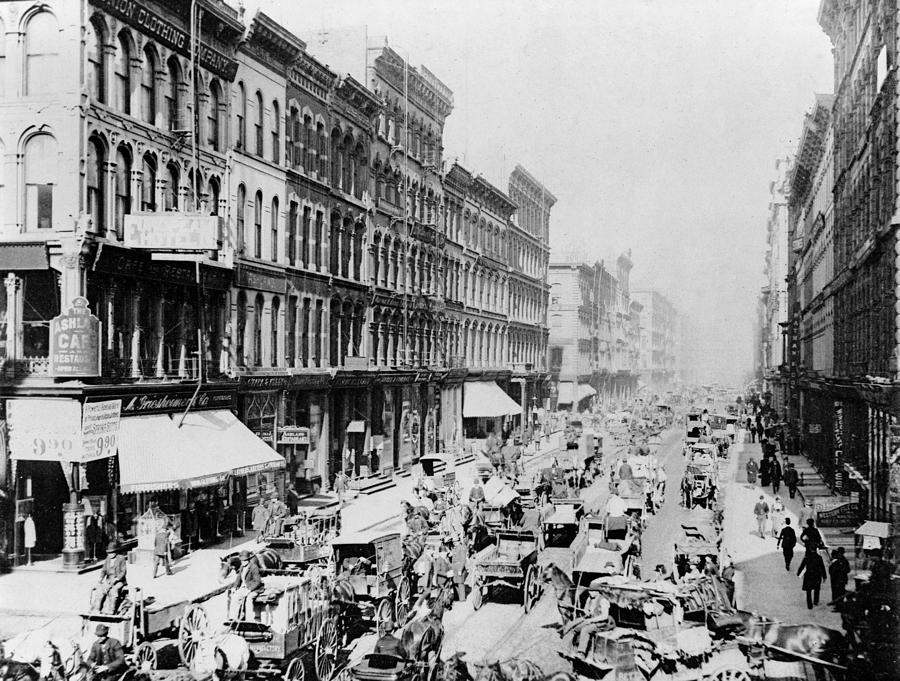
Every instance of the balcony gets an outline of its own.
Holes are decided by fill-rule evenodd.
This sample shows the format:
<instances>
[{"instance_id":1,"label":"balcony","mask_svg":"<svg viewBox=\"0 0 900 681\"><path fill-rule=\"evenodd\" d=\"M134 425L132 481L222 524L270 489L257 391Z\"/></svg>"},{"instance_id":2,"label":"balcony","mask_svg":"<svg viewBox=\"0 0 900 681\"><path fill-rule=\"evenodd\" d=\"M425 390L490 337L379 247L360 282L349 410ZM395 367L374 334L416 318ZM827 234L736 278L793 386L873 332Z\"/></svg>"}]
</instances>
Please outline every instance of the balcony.
<instances>
[{"instance_id":1,"label":"balcony","mask_svg":"<svg viewBox=\"0 0 900 681\"><path fill-rule=\"evenodd\" d=\"M0 367L3 377L21 379L32 377L49 377L50 373L49 357L26 357L13 360L5 358L0 359Z\"/></svg>"}]
</instances>

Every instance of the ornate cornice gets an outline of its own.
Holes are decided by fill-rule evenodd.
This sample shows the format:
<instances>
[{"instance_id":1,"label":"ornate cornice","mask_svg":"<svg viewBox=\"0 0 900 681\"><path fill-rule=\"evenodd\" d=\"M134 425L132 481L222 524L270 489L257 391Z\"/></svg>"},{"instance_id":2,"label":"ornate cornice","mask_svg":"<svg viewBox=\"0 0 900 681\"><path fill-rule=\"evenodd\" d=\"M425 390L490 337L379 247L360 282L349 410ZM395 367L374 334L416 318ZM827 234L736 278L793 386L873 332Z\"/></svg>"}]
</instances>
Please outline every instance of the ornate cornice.
<instances>
[{"instance_id":1,"label":"ornate cornice","mask_svg":"<svg viewBox=\"0 0 900 681\"><path fill-rule=\"evenodd\" d=\"M249 28L243 48L266 61L274 60L277 64L267 63L271 67L281 66L283 68L296 61L306 48L306 43L262 12L258 10Z\"/></svg>"}]
</instances>

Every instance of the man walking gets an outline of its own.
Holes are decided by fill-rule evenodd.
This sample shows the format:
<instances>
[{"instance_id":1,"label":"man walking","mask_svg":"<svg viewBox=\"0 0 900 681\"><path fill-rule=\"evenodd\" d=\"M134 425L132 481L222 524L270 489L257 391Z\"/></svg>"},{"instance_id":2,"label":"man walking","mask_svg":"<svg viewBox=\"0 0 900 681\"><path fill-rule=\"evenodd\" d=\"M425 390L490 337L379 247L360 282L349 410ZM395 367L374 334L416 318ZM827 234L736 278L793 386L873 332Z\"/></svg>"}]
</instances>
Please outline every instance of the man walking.
<instances>
[{"instance_id":1,"label":"man walking","mask_svg":"<svg viewBox=\"0 0 900 681\"><path fill-rule=\"evenodd\" d=\"M798 576L805 571L803 578L802 588L806 593L807 608L812 609L814 605L818 605L821 585L827 578L827 572L823 561L817 550L813 549L808 549L798 570Z\"/></svg>"},{"instance_id":2,"label":"man walking","mask_svg":"<svg viewBox=\"0 0 900 681\"><path fill-rule=\"evenodd\" d=\"M845 556L845 552L844 547L838 547L831 555L832 559L828 569L831 580L831 590L832 596L831 605L836 605L845 594L850 570L850 566L848 561Z\"/></svg>"},{"instance_id":3,"label":"man walking","mask_svg":"<svg viewBox=\"0 0 900 681\"><path fill-rule=\"evenodd\" d=\"M788 463L785 471L784 472L784 482L788 489L790 498L795 498L796 493L799 481L799 475L793 463Z\"/></svg>"},{"instance_id":4,"label":"man walking","mask_svg":"<svg viewBox=\"0 0 900 681\"><path fill-rule=\"evenodd\" d=\"M749 482L751 486L756 484L757 476L759 471L759 467L755 459L751 456L746 464L747 481Z\"/></svg>"},{"instance_id":5,"label":"man walking","mask_svg":"<svg viewBox=\"0 0 900 681\"><path fill-rule=\"evenodd\" d=\"M794 529L790 524L790 518L786 517L784 521L785 523L778 537L777 544L777 548L781 548L784 558L785 568L788 572L791 568L791 563L793 559L794 548L797 542L796 534Z\"/></svg>"},{"instance_id":6,"label":"man walking","mask_svg":"<svg viewBox=\"0 0 900 681\"><path fill-rule=\"evenodd\" d=\"M167 575L173 575L170 564L169 521L159 527L154 537L154 554L153 579L157 578L157 571L160 564L164 566Z\"/></svg>"},{"instance_id":7,"label":"man walking","mask_svg":"<svg viewBox=\"0 0 900 681\"><path fill-rule=\"evenodd\" d=\"M774 456L771 461L769 471L773 494L775 495L779 494L782 477L782 469L780 464Z\"/></svg>"},{"instance_id":8,"label":"man walking","mask_svg":"<svg viewBox=\"0 0 900 681\"><path fill-rule=\"evenodd\" d=\"M810 517L806 522L806 526L801 533L800 539L804 544L807 551L816 550L824 546L821 533L815 526L815 521Z\"/></svg>"},{"instance_id":9,"label":"man walking","mask_svg":"<svg viewBox=\"0 0 900 681\"><path fill-rule=\"evenodd\" d=\"M754 513L757 523L759 536L765 539L765 532L766 522L768 518L769 508L768 504L764 501L764 496L760 495L759 500L754 507Z\"/></svg>"}]
</instances>

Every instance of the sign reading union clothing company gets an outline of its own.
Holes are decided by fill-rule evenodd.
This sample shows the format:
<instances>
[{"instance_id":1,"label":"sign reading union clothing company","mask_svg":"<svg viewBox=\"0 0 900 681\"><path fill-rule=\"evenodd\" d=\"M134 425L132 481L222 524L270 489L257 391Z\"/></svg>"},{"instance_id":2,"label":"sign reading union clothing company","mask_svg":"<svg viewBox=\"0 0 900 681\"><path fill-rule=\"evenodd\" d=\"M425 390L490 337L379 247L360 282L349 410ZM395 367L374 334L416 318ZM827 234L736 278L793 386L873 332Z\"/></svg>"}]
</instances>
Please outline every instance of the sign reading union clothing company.
<instances>
[{"instance_id":1,"label":"sign reading union clothing company","mask_svg":"<svg viewBox=\"0 0 900 681\"><path fill-rule=\"evenodd\" d=\"M189 56L190 48L190 37L188 33L137 0L91 0L92 4L123 20L166 46L176 50L185 56ZM237 62L211 47L201 42L196 56L201 66L230 81L234 80L237 69Z\"/></svg>"},{"instance_id":2,"label":"sign reading union clothing company","mask_svg":"<svg viewBox=\"0 0 900 681\"><path fill-rule=\"evenodd\" d=\"M90 313L87 299L77 296L68 310L50 321L50 373L53 377L64 378L95 377L100 376L100 321Z\"/></svg>"}]
</instances>

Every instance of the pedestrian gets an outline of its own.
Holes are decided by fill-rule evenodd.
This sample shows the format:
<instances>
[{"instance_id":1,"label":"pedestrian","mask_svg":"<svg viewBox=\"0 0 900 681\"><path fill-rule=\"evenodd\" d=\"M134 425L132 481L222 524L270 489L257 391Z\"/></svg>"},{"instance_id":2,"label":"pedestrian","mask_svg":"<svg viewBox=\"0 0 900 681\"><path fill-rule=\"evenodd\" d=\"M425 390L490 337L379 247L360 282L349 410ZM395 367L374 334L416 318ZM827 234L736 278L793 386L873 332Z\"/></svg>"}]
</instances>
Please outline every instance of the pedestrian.
<instances>
[{"instance_id":1,"label":"pedestrian","mask_svg":"<svg viewBox=\"0 0 900 681\"><path fill-rule=\"evenodd\" d=\"M769 507L765 500L763 495L760 495L759 500L755 505L753 511L756 518L759 536L765 539L765 530L769 512Z\"/></svg>"},{"instance_id":2,"label":"pedestrian","mask_svg":"<svg viewBox=\"0 0 900 681\"><path fill-rule=\"evenodd\" d=\"M798 525L801 529L806 528L807 520L814 519L815 513L811 501L807 499L799 514Z\"/></svg>"},{"instance_id":3,"label":"pedestrian","mask_svg":"<svg viewBox=\"0 0 900 681\"><path fill-rule=\"evenodd\" d=\"M806 522L806 527L804 527L801 533L800 539L804 544L807 551L812 550L817 550L824 545L820 531L815 526L815 522L813 518L809 518Z\"/></svg>"},{"instance_id":4,"label":"pedestrian","mask_svg":"<svg viewBox=\"0 0 900 681\"><path fill-rule=\"evenodd\" d=\"M784 482L789 491L789 495L791 499L795 498L799 480L799 475L793 463L788 463L784 473Z\"/></svg>"},{"instance_id":5,"label":"pedestrian","mask_svg":"<svg viewBox=\"0 0 900 681\"><path fill-rule=\"evenodd\" d=\"M335 476L334 485L334 490L338 497L339 505L339 509L342 509L344 504L344 495L346 487L346 477L343 471L338 471Z\"/></svg>"},{"instance_id":6,"label":"pedestrian","mask_svg":"<svg viewBox=\"0 0 900 681\"><path fill-rule=\"evenodd\" d=\"M807 550L798 570L798 576L805 571L803 577L802 588L806 593L807 608L812 609L814 605L818 605L821 585L827 578L827 572L823 561L817 550Z\"/></svg>"},{"instance_id":7,"label":"pedestrian","mask_svg":"<svg viewBox=\"0 0 900 681\"><path fill-rule=\"evenodd\" d=\"M771 461L768 453L764 453L764 454L759 466L760 481L761 487L765 488L769 486L771 478L770 474L771 468Z\"/></svg>"},{"instance_id":8,"label":"pedestrian","mask_svg":"<svg viewBox=\"0 0 900 681\"><path fill-rule=\"evenodd\" d=\"M788 572L791 567L791 563L793 559L794 548L797 542L796 532L790 523L790 518L785 517L785 524L779 534L776 547L781 549L784 557L785 567Z\"/></svg>"},{"instance_id":9,"label":"pedestrian","mask_svg":"<svg viewBox=\"0 0 900 681\"><path fill-rule=\"evenodd\" d=\"M269 500L262 500L254 509L251 516L252 527L258 537L264 531L269 521Z\"/></svg>"},{"instance_id":10,"label":"pedestrian","mask_svg":"<svg viewBox=\"0 0 900 681\"><path fill-rule=\"evenodd\" d=\"M169 536L170 520L164 524L160 525L154 537L154 552L153 579L157 578L157 571L160 564L164 565L167 576L173 574L170 563L170 547Z\"/></svg>"},{"instance_id":11,"label":"pedestrian","mask_svg":"<svg viewBox=\"0 0 900 681\"><path fill-rule=\"evenodd\" d=\"M775 496L771 511L772 531L772 536L776 539L779 535L786 519L785 512L785 508L779 496Z\"/></svg>"},{"instance_id":12,"label":"pedestrian","mask_svg":"<svg viewBox=\"0 0 900 681\"><path fill-rule=\"evenodd\" d=\"M751 444L756 442L756 433L751 417L748 415L746 418L746 430L749 435Z\"/></svg>"},{"instance_id":13,"label":"pedestrian","mask_svg":"<svg viewBox=\"0 0 900 681\"><path fill-rule=\"evenodd\" d=\"M758 438L761 443L764 436L765 430L760 417L758 414L757 418L757 422L756 429Z\"/></svg>"},{"instance_id":14,"label":"pedestrian","mask_svg":"<svg viewBox=\"0 0 900 681\"><path fill-rule=\"evenodd\" d=\"M836 605L843 597L845 593L850 571L850 565L845 555L844 547L838 547L831 555L832 559L828 569L831 580L831 587L832 599L830 605Z\"/></svg>"},{"instance_id":15,"label":"pedestrian","mask_svg":"<svg viewBox=\"0 0 900 681\"><path fill-rule=\"evenodd\" d=\"M773 457L770 464L770 475L773 493L776 495L779 493L782 479L782 469L780 464L777 459Z\"/></svg>"},{"instance_id":16,"label":"pedestrian","mask_svg":"<svg viewBox=\"0 0 900 681\"><path fill-rule=\"evenodd\" d=\"M757 478L759 467L755 459L751 456L747 462L746 466L747 480L751 485L755 485Z\"/></svg>"}]
</instances>

